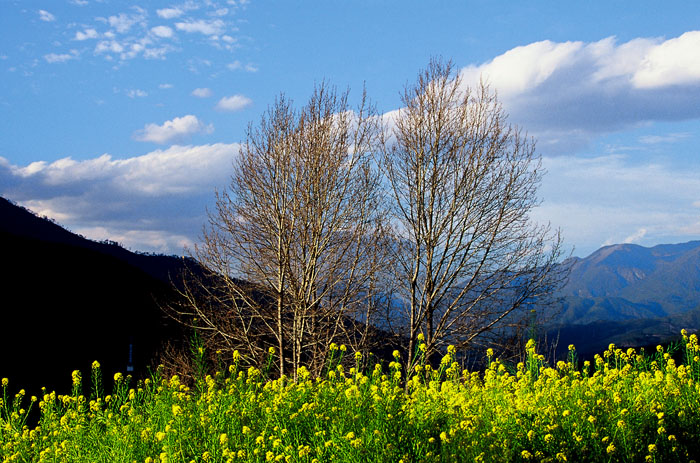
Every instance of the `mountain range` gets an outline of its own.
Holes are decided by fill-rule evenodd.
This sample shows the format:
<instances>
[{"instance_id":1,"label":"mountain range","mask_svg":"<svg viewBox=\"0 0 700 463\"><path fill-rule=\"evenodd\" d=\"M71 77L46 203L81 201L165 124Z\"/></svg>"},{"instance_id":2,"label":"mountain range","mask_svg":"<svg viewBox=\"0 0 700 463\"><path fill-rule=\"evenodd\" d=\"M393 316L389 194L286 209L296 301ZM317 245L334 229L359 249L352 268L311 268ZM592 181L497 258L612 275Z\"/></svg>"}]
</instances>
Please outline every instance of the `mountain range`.
<instances>
[{"instance_id":1,"label":"mountain range","mask_svg":"<svg viewBox=\"0 0 700 463\"><path fill-rule=\"evenodd\" d=\"M697 330L700 319L700 240L677 244L663 244L648 248L633 244L619 244L603 247L585 258L572 258L564 262L570 269L569 278L559 293L561 303L555 312L549 315L548 329L551 337L558 335L565 345L574 343L579 351L588 354L600 351L612 342L618 345L635 346L665 342L678 337L681 329Z\"/></svg>"},{"instance_id":2,"label":"mountain range","mask_svg":"<svg viewBox=\"0 0 700 463\"><path fill-rule=\"evenodd\" d=\"M28 389L44 386L50 389L66 389L70 384L70 374L75 368L87 372L93 360L99 360L106 371L132 371L135 376L144 376L166 342L187 337L182 328L163 314L160 305L176 296L171 282L177 282L183 270L197 264L183 257L139 254L127 250L113 242L95 242L70 232L47 219L0 197L0 289L3 295L0 304L0 375ZM585 258L572 257L562 263L570 270L568 281L559 291L559 305L546 311L539 328L550 339L558 339L559 350L565 352L568 344L573 343L582 357L604 350L611 341L621 346L639 346L665 342L678 337L682 328L694 331L700 326L700 240L686 243L660 245L648 248L632 244L622 244L604 247Z\"/></svg>"}]
</instances>

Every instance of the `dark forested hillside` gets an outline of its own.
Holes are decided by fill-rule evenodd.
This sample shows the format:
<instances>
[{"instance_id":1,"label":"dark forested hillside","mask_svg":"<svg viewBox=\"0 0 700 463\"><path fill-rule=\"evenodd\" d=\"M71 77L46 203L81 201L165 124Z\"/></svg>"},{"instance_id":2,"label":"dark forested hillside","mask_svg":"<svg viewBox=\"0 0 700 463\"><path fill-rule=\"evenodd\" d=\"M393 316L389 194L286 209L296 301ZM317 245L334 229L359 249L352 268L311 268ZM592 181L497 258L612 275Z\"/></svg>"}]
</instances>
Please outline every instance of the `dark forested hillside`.
<instances>
[{"instance_id":1,"label":"dark forested hillside","mask_svg":"<svg viewBox=\"0 0 700 463\"><path fill-rule=\"evenodd\" d=\"M183 267L183 258L140 255L128 251L114 244L94 242L73 234L48 220L37 217L28 211L0 198L0 286L3 295L0 307L0 376L9 377L15 386L33 389L43 385L53 389L65 390L70 387L70 372L77 368L87 373L93 360L101 361L105 372L126 371L133 366L135 376L144 374L164 340L182 335L179 327L162 315L158 303L174 296L169 278L177 279Z\"/></svg>"}]
</instances>

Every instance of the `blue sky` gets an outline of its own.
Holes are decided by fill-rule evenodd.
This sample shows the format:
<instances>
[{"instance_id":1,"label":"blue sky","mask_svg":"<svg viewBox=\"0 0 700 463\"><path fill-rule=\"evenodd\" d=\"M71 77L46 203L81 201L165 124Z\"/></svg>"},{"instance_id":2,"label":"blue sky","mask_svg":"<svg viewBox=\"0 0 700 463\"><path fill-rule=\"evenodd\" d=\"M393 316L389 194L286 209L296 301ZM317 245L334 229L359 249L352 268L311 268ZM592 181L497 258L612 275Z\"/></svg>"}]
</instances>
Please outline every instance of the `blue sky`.
<instances>
[{"instance_id":1,"label":"blue sky","mask_svg":"<svg viewBox=\"0 0 700 463\"><path fill-rule=\"evenodd\" d=\"M533 219L562 229L567 248L575 247L574 255L585 256L604 244L627 242L650 245L700 239L700 3L673 1L510 2L476 1L225 1L0 0L0 194L93 239L114 239L134 250L180 254L197 241L216 190L225 187L248 122L254 122L281 92L303 105L315 83L325 79L359 99L363 85L382 113L400 108L400 91L434 55L452 59L469 86L486 77L514 122L536 138L547 172L539 191L542 204L532 214Z\"/></svg>"}]
</instances>

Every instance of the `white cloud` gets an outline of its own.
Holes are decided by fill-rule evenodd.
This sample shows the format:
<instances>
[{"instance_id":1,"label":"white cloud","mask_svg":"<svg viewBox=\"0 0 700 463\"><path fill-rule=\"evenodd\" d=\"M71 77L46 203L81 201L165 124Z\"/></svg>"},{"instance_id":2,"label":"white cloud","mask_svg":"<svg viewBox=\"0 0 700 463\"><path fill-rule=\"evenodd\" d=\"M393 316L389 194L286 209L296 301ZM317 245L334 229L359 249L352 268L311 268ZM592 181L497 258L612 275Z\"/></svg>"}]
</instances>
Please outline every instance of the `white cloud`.
<instances>
[{"instance_id":1,"label":"white cloud","mask_svg":"<svg viewBox=\"0 0 700 463\"><path fill-rule=\"evenodd\" d=\"M177 117L160 125L152 123L148 124L141 130L135 132L133 138L138 141L143 141L164 144L185 139L194 134L199 133L209 133L213 132L213 124L206 125L200 121L193 115L188 115L181 117Z\"/></svg>"},{"instance_id":2,"label":"white cloud","mask_svg":"<svg viewBox=\"0 0 700 463\"><path fill-rule=\"evenodd\" d=\"M156 10L157 15L164 19L170 19L175 18L180 16L185 13L182 9L173 7L174 8L168 8L160 9Z\"/></svg>"},{"instance_id":3,"label":"white cloud","mask_svg":"<svg viewBox=\"0 0 700 463\"><path fill-rule=\"evenodd\" d=\"M237 94L229 97L225 97L220 100L216 105L216 109L224 111L238 111L244 109L252 104L252 100L244 95Z\"/></svg>"},{"instance_id":4,"label":"white cloud","mask_svg":"<svg viewBox=\"0 0 700 463\"><path fill-rule=\"evenodd\" d=\"M225 23L219 19L213 20L189 20L185 22L179 22L175 24L177 29L190 33L199 33L210 36L221 35L225 30Z\"/></svg>"},{"instance_id":5,"label":"white cloud","mask_svg":"<svg viewBox=\"0 0 700 463\"><path fill-rule=\"evenodd\" d=\"M70 53L62 54L51 53L44 55L44 59L49 63L60 63L68 61L73 59L77 59L79 55L77 50L70 50Z\"/></svg>"},{"instance_id":6,"label":"white cloud","mask_svg":"<svg viewBox=\"0 0 700 463\"><path fill-rule=\"evenodd\" d=\"M54 218L74 231L95 239L112 239L136 250L181 254L183 246L190 246L197 238L206 219L205 209L212 206L214 189L228 184L232 161L240 149L238 144L214 144L198 146L174 146L164 150L157 150L142 156L124 159L114 159L107 154L91 159L78 161L68 158L49 163L41 161L25 166L14 166L0 156L0 194L41 214Z\"/></svg>"},{"instance_id":7,"label":"white cloud","mask_svg":"<svg viewBox=\"0 0 700 463\"><path fill-rule=\"evenodd\" d=\"M201 98L207 98L213 95L211 89L207 88L197 88L193 90L191 94L194 96Z\"/></svg>"},{"instance_id":8,"label":"white cloud","mask_svg":"<svg viewBox=\"0 0 700 463\"><path fill-rule=\"evenodd\" d=\"M97 32L94 28L89 28L82 31L78 31L75 36L74 39L75 40L81 41L89 39L94 39L99 37L98 33Z\"/></svg>"},{"instance_id":9,"label":"white cloud","mask_svg":"<svg viewBox=\"0 0 700 463\"><path fill-rule=\"evenodd\" d=\"M174 34L173 30L169 27L160 25L162 26L158 26L151 28L151 33L159 37L164 38L169 38L173 36Z\"/></svg>"},{"instance_id":10,"label":"white cloud","mask_svg":"<svg viewBox=\"0 0 700 463\"><path fill-rule=\"evenodd\" d=\"M641 38L620 44L612 37L591 43L542 41L514 48L483 64L467 66L460 71L466 85L474 87L482 78L496 91L512 121L523 127L541 141L539 146L551 153L570 153L584 146L595 136L636 126L647 121L692 119L700 116L700 31L692 31L671 39Z\"/></svg>"},{"instance_id":11,"label":"white cloud","mask_svg":"<svg viewBox=\"0 0 700 463\"><path fill-rule=\"evenodd\" d=\"M56 20L55 16L49 12L45 10L40 10L38 11L39 15L39 19L46 22L51 22Z\"/></svg>"},{"instance_id":12,"label":"white cloud","mask_svg":"<svg viewBox=\"0 0 700 463\"><path fill-rule=\"evenodd\" d=\"M641 88L655 88L675 85L696 84L700 83L700 31L689 31L679 37L665 41L649 49L633 76L632 80L635 86Z\"/></svg>"},{"instance_id":13,"label":"white cloud","mask_svg":"<svg viewBox=\"0 0 700 463\"><path fill-rule=\"evenodd\" d=\"M159 88L162 89L169 89L174 88L174 85L169 83L162 83L164 84L159 84Z\"/></svg>"},{"instance_id":14,"label":"white cloud","mask_svg":"<svg viewBox=\"0 0 700 463\"><path fill-rule=\"evenodd\" d=\"M83 6L88 5L89 2L86 0L70 0L70 3L79 6Z\"/></svg>"}]
</instances>

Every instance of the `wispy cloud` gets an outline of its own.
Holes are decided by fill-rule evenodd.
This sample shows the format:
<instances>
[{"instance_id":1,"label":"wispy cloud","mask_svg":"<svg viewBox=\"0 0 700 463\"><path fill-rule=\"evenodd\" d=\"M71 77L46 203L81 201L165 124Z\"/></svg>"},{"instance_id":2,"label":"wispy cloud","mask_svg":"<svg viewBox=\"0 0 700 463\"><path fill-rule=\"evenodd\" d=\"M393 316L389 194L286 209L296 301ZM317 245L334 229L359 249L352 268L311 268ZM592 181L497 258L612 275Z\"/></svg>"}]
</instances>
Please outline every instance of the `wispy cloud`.
<instances>
[{"instance_id":1,"label":"wispy cloud","mask_svg":"<svg viewBox=\"0 0 700 463\"><path fill-rule=\"evenodd\" d=\"M249 98L241 94L237 94L232 96L222 98L217 104L216 109L223 111L238 111L243 109L251 105L253 101Z\"/></svg>"},{"instance_id":2,"label":"wispy cloud","mask_svg":"<svg viewBox=\"0 0 700 463\"><path fill-rule=\"evenodd\" d=\"M212 92L211 89L207 88L196 88L190 93L194 96L201 98L207 98L212 96Z\"/></svg>"},{"instance_id":3,"label":"wispy cloud","mask_svg":"<svg viewBox=\"0 0 700 463\"><path fill-rule=\"evenodd\" d=\"M39 20L47 22L51 22L56 20L55 16L49 12L45 10L40 10L38 11L39 15Z\"/></svg>"},{"instance_id":4,"label":"wispy cloud","mask_svg":"<svg viewBox=\"0 0 700 463\"><path fill-rule=\"evenodd\" d=\"M139 24L143 27L146 27L146 11L138 7L135 7L137 13L130 14L124 13L120 13L117 15L109 16L106 21L117 33L124 34L128 32L134 25Z\"/></svg>"},{"instance_id":5,"label":"wispy cloud","mask_svg":"<svg viewBox=\"0 0 700 463\"><path fill-rule=\"evenodd\" d=\"M153 123L148 124L141 130L134 133L133 138L138 141L152 142L159 144L164 144L176 141L182 141L197 133L212 133L214 129L212 124L206 125L193 115L188 115L181 117L177 117L169 121L165 121L161 126Z\"/></svg>"},{"instance_id":6,"label":"wispy cloud","mask_svg":"<svg viewBox=\"0 0 700 463\"><path fill-rule=\"evenodd\" d=\"M148 96L148 94L146 91L139 89L130 89L126 91L126 95L130 98L134 98L138 97L140 98Z\"/></svg>"},{"instance_id":7,"label":"wispy cloud","mask_svg":"<svg viewBox=\"0 0 700 463\"><path fill-rule=\"evenodd\" d=\"M191 246L196 240L206 219L205 210L212 202L214 189L227 185L232 163L239 150L238 144L214 144L198 146L176 146L127 159L114 159L106 154L96 158L79 161L67 158L49 163L40 161L26 166L14 166L0 156L0 194L44 215L54 218L74 231L94 239L111 239L121 242L134 250L181 253L183 246Z\"/></svg>"},{"instance_id":8,"label":"wispy cloud","mask_svg":"<svg viewBox=\"0 0 700 463\"><path fill-rule=\"evenodd\" d=\"M641 136L639 139L640 142L644 144L661 144L674 143L687 138L691 135L687 132L683 132L681 133L673 133L661 136L662 135L653 135Z\"/></svg>"},{"instance_id":9,"label":"wispy cloud","mask_svg":"<svg viewBox=\"0 0 700 463\"><path fill-rule=\"evenodd\" d=\"M44 59L49 63L61 63L76 59L79 57L78 51L73 49L74 50L70 50L70 53L56 54L58 53L51 53L44 55Z\"/></svg>"},{"instance_id":10,"label":"wispy cloud","mask_svg":"<svg viewBox=\"0 0 700 463\"><path fill-rule=\"evenodd\" d=\"M176 18L184 14L184 11L181 9L176 7L167 8L159 9L156 12L158 16L164 19L171 19Z\"/></svg>"},{"instance_id":11,"label":"wispy cloud","mask_svg":"<svg viewBox=\"0 0 700 463\"><path fill-rule=\"evenodd\" d=\"M692 166L679 167L652 161L640 162L624 155L608 155L592 158L584 158L569 156L545 157L542 162L547 172L539 192L544 201L533 213L533 219L542 222L551 221L552 225L562 228L567 243L576 243L579 248L577 255L591 252L601 245L628 242L644 244L685 241L697 235L700 229L700 213L695 205L700 203L700 168Z\"/></svg>"},{"instance_id":12,"label":"wispy cloud","mask_svg":"<svg viewBox=\"0 0 700 463\"><path fill-rule=\"evenodd\" d=\"M177 29L189 33L200 33L208 36L221 35L225 30L225 24L221 19L209 20L204 20L200 19L198 20L188 20L184 22L179 22L175 24Z\"/></svg>"}]
</instances>

